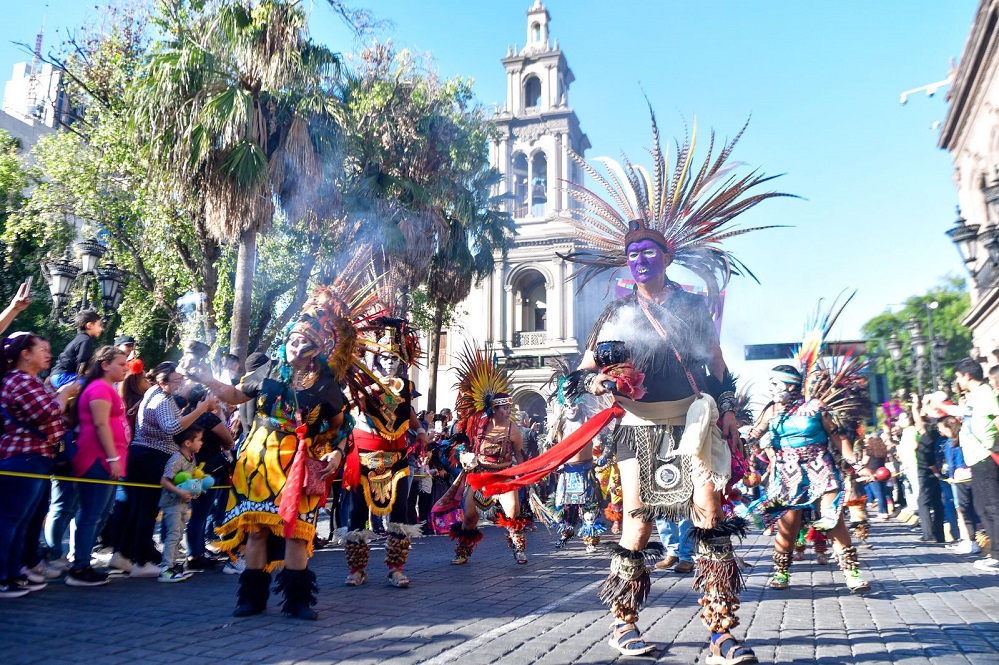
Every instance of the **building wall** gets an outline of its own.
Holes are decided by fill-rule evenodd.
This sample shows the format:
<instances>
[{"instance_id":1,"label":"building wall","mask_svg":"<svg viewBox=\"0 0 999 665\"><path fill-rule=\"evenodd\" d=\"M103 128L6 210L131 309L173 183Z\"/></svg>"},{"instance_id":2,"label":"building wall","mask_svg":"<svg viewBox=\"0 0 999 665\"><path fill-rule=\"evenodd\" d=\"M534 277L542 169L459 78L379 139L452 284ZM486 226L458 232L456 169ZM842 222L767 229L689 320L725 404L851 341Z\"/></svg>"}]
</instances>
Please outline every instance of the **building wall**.
<instances>
[{"instance_id":1,"label":"building wall","mask_svg":"<svg viewBox=\"0 0 999 665\"><path fill-rule=\"evenodd\" d=\"M29 125L42 125L49 128L53 128L66 121L69 108L61 83L61 71L48 63L31 64L23 61L14 65L11 78L5 84L2 108L4 112ZM31 74L33 65L37 67L37 73L33 83Z\"/></svg>"},{"instance_id":2,"label":"building wall","mask_svg":"<svg viewBox=\"0 0 999 665\"><path fill-rule=\"evenodd\" d=\"M968 265L972 310L963 322L972 330L974 344L983 355L999 345L999 287L996 283L999 269L990 258L984 244L999 226L999 206L990 211L986 201L984 187L999 182L999 59L999 3L995 0L981 0L958 66L950 75L953 82L948 94L949 109L941 130L939 146L950 153L954 167L953 177L961 216L969 223L979 226L978 247L975 261Z\"/></svg>"}]
</instances>

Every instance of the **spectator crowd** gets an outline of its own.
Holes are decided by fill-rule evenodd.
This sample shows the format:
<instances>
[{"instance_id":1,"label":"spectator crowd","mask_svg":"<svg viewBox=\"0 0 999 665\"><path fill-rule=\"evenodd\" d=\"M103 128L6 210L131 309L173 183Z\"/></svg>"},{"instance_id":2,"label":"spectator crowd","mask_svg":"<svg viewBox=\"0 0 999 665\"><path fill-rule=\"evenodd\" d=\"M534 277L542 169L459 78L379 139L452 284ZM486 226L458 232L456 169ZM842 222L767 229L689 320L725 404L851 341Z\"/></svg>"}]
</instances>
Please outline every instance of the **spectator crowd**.
<instances>
[{"instance_id":1,"label":"spectator crowd","mask_svg":"<svg viewBox=\"0 0 999 665\"><path fill-rule=\"evenodd\" d=\"M208 345L188 341L179 363L163 362L150 369L145 368L131 336L119 335L111 346L97 344L105 330L100 315L89 309L75 316L76 336L56 357L45 338L29 332L6 332L17 316L30 302L23 288L0 315L0 417L0 598L22 597L60 577L75 588L107 585L111 576L93 558L96 551L111 552L106 568L134 578L154 578L166 583L186 581L194 571L217 570L239 574L244 568L242 561L214 555L210 544L226 510L227 488L238 447L253 426L253 402L230 408L192 377L191 369L208 365ZM410 524L424 522L428 534L430 508L447 490L460 469L451 453L463 435L455 435L452 411L444 408L439 414L420 412L419 421L430 434L427 446L411 446L408 455L411 473L407 505ZM327 503L332 533L347 520L354 497L334 483ZM227 384L238 386L242 377L238 357L223 356L212 374ZM246 359L247 374L273 361L266 354L254 353ZM521 426L536 455L539 426L527 420ZM372 519L372 527L378 533L380 520Z\"/></svg>"}]
</instances>

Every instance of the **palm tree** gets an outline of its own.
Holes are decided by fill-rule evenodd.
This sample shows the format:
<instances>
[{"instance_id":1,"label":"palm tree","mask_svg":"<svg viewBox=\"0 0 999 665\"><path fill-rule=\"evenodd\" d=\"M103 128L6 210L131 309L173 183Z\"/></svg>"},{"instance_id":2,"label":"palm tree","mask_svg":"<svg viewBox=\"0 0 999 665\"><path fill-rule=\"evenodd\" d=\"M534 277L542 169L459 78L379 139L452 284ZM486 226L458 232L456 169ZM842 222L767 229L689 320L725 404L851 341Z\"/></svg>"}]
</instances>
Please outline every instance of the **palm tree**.
<instances>
[{"instance_id":1,"label":"palm tree","mask_svg":"<svg viewBox=\"0 0 999 665\"><path fill-rule=\"evenodd\" d=\"M247 0L237 3L216 2L207 4L173 0L163 3L154 21L163 36L140 72L135 120L139 133L149 137L153 169L179 202L194 197L203 213L207 232L222 242L238 242L230 352L243 359L247 352L253 279L258 234L269 229L277 203L294 220L316 215L317 197L333 147L341 107L331 91L339 70L338 56L308 39L306 14L297 3L278 0Z\"/></svg>"}]
</instances>

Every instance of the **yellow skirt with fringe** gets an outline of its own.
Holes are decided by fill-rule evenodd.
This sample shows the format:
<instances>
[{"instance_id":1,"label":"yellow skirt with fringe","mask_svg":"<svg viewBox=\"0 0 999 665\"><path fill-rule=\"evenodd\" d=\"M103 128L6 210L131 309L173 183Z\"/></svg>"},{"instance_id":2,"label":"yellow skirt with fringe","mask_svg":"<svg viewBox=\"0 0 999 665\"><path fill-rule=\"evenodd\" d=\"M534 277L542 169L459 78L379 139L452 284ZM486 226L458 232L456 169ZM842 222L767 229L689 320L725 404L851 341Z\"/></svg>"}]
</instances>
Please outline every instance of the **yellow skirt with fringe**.
<instances>
[{"instance_id":1,"label":"yellow skirt with fringe","mask_svg":"<svg viewBox=\"0 0 999 665\"><path fill-rule=\"evenodd\" d=\"M281 539L284 535L284 522L278 513L282 494L298 445L296 434L263 424L258 420L236 462L226 508L225 521L215 532L223 539L213 544L223 551L234 552L244 544L249 532L265 528ZM299 499L298 516L292 537L307 542L308 556L312 557L316 523L321 497L308 495L303 492ZM279 561L271 561L268 568L278 565ZM311 445L311 440L306 440L307 447Z\"/></svg>"}]
</instances>

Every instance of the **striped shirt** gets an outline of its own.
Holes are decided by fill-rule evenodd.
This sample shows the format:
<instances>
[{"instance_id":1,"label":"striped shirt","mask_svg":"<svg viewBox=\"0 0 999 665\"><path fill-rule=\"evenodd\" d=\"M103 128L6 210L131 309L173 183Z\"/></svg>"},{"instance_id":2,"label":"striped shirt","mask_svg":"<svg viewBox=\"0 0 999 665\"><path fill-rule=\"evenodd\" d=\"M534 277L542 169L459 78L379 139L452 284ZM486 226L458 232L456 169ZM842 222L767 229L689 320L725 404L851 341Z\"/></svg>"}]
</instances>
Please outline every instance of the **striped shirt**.
<instances>
[{"instance_id":1,"label":"striped shirt","mask_svg":"<svg viewBox=\"0 0 999 665\"><path fill-rule=\"evenodd\" d=\"M143 397L137 416L135 434L131 445L148 447L172 455L180 450L173 439L173 435L179 433L182 429L180 422L181 413L173 398L162 390L158 385L148 390Z\"/></svg>"}]
</instances>

